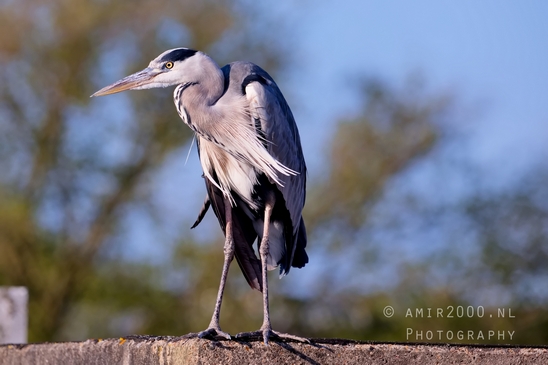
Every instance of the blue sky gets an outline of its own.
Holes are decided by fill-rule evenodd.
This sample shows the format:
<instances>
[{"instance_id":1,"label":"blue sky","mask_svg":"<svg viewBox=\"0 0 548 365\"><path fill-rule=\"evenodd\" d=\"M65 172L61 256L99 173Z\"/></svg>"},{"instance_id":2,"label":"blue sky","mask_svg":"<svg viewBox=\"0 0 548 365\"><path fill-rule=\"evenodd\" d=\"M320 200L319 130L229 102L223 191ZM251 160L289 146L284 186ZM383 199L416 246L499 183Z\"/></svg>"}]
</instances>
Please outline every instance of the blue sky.
<instances>
[{"instance_id":1,"label":"blue sky","mask_svg":"<svg viewBox=\"0 0 548 365\"><path fill-rule=\"evenodd\" d=\"M317 141L326 139L332 130L334 120L357 111L360 105L356 93L349 81L352 76L371 75L380 77L398 86L411 72L418 71L423 74L430 90L453 91L463 109L479 109L462 122L474 141L471 153L472 158L487 165L509 160L516 168L533 163L534 155L540 153L547 155L548 91L548 3L539 1L463 1L459 2L441 1L357 1L333 2L314 2L299 18L297 70L291 77L289 86L299 91L299 99L305 107L295 112L300 121L305 147L313 157L321 147ZM318 167L318 161L311 161L313 169ZM323 131L323 137L318 139L317 130Z\"/></svg>"}]
</instances>

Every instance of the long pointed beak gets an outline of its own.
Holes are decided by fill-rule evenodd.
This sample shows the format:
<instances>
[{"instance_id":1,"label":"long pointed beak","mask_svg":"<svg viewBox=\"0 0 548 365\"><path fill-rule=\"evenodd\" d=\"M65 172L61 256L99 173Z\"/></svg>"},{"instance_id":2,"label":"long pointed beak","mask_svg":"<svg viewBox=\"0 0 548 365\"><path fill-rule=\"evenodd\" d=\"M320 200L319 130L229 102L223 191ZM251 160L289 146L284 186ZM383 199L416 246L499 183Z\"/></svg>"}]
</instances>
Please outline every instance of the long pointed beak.
<instances>
[{"instance_id":1,"label":"long pointed beak","mask_svg":"<svg viewBox=\"0 0 548 365\"><path fill-rule=\"evenodd\" d=\"M142 88L144 85L148 84L153 80L155 76L162 72L148 67L143 70L128 76L110 85L103 88L91 95L91 97L102 96L116 93L124 91L138 88Z\"/></svg>"}]
</instances>

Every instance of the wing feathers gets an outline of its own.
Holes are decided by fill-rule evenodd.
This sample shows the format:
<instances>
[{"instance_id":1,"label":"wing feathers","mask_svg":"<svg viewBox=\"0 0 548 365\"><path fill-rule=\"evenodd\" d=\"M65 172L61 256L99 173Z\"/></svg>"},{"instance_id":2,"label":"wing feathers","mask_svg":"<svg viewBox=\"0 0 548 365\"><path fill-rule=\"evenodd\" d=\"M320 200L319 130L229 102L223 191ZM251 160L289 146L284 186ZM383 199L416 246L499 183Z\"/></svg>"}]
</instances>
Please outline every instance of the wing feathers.
<instances>
[{"instance_id":1,"label":"wing feathers","mask_svg":"<svg viewBox=\"0 0 548 365\"><path fill-rule=\"evenodd\" d=\"M227 153L236 160L252 167L268 176L270 180L278 185L283 187L285 179L281 176L291 176L299 173L285 165L270 154L264 143L264 139L256 133L254 124L250 122L250 116L249 103L243 95L238 97L232 97L230 102L219 103L211 107L208 120L202 120L195 117L192 121L196 131L203 140L203 144L209 143ZM201 160L205 176L229 198L231 190L239 190L232 178L233 171L228 171L226 159L219 153L215 154L215 148L202 148ZM217 182L211 175L211 171L215 171L217 176ZM231 166L235 169L239 166Z\"/></svg>"},{"instance_id":2,"label":"wing feathers","mask_svg":"<svg viewBox=\"0 0 548 365\"><path fill-rule=\"evenodd\" d=\"M299 228L303 206L305 201L306 169L298 132L293 116L283 96L275 84L266 78L264 83L258 82L251 82L245 88L246 96L249 101L251 117L255 120L260 120L262 132L267 141L266 147L269 154L280 163L299 175L284 175L279 177L280 182L279 187L285 200L286 206L291 216L291 220L294 228L292 232L296 233Z\"/></svg>"},{"instance_id":3,"label":"wing feathers","mask_svg":"<svg viewBox=\"0 0 548 365\"><path fill-rule=\"evenodd\" d=\"M282 181L277 185L283 199L276 204L284 204L290 217L283 219L288 232L284 234L282 240L285 244L284 256L280 269L280 275L284 276L288 273L291 266L302 267L308 262L308 257L305 251L307 241L306 230L302 216L302 211L305 201L306 179L306 166L303 155L298 130L294 118L288 105L277 86L267 73L256 66L252 66L253 72L243 80L249 82L244 89L249 104L250 116L253 125L259 125L261 130L255 133L266 139L265 146L271 156L288 168L298 173L298 175L283 175L278 178Z\"/></svg>"}]
</instances>

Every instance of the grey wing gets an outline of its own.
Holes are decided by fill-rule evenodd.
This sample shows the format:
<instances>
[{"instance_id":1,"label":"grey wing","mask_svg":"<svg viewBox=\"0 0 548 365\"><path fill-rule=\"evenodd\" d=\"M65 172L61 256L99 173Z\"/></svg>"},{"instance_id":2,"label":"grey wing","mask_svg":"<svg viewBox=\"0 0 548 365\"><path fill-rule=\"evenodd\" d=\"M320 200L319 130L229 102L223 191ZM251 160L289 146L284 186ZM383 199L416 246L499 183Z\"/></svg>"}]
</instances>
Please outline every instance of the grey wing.
<instances>
[{"instance_id":1,"label":"grey wing","mask_svg":"<svg viewBox=\"0 0 548 365\"><path fill-rule=\"evenodd\" d=\"M282 164L298 173L297 175L287 176L279 174L279 178L284 186L278 186L285 200L286 207L290 215L293 226L293 232L295 236L301 226L302 211L306 196L306 166L302 150L299 133L292 113L280 90L270 76L258 66L254 66L244 81L245 92L250 104L250 111L253 121L263 135L268 152Z\"/></svg>"}]
</instances>

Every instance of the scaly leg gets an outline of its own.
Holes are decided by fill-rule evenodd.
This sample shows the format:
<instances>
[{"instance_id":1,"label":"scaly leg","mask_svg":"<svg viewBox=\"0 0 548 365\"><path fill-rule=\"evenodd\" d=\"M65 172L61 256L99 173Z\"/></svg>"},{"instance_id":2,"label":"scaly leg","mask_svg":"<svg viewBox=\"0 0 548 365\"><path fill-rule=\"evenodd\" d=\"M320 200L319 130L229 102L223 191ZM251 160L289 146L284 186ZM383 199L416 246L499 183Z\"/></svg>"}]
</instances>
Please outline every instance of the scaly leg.
<instances>
[{"instance_id":1,"label":"scaly leg","mask_svg":"<svg viewBox=\"0 0 548 365\"><path fill-rule=\"evenodd\" d=\"M263 236L261 241L259 250L261 259L262 269L263 297L263 323L259 331L243 333L236 335L237 338L249 337L258 334L262 334L265 345L268 345L269 339L271 336L280 338L291 339L297 341L310 343L310 340L301 337L274 331L272 329L269 313L269 301L267 272L267 258L269 251L269 236L270 220L275 202L275 197L273 193L270 193L266 200L265 208L264 221Z\"/></svg>"},{"instance_id":2,"label":"scaly leg","mask_svg":"<svg viewBox=\"0 0 548 365\"><path fill-rule=\"evenodd\" d=\"M267 258L269 251L269 237L270 219L275 201L274 195L270 193L267 199L265 207L264 221L263 236L261 241L259 250L261 259L262 269L263 297L263 323L260 329L262 331L264 344L268 344L269 338L272 331L271 323L269 313L269 305L267 269Z\"/></svg>"},{"instance_id":3,"label":"scaly leg","mask_svg":"<svg viewBox=\"0 0 548 365\"><path fill-rule=\"evenodd\" d=\"M225 197L225 215L226 219L224 253L224 261L219 289L212 318L208 328L197 335L201 338L208 337L222 337L227 339L231 339L231 336L227 333L222 331L219 324L220 316L220 312L225 286L230 265L234 257L235 251L235 246L232 231L232 208L229 200Z\"/></svg>"}]
</instances>

